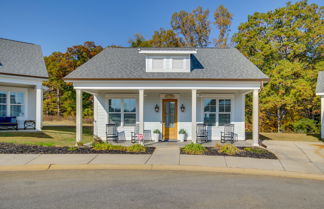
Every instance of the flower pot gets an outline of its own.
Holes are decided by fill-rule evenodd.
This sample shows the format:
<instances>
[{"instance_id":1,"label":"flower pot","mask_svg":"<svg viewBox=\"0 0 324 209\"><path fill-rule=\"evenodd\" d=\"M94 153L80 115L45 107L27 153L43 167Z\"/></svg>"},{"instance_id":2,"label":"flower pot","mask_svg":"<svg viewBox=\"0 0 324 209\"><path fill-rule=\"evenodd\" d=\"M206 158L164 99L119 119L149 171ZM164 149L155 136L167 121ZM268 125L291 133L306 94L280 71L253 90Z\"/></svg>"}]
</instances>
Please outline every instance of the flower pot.
<instances>
[{"instance_id":1,"label":"flower pot","mask_svg":"<svg viewBox=\"0 0 324 209\"><path fill-rule=\"evenodd\" d=\"M159 142L160 136L161 135L157 133L153 133L153 141L155 142Z\"/></svg>"},{"instance_id":2,"label":"flower pot","mask_svg":"<svg viewBox=\"0 0 324 209\"><path fill-rule=\"evenodd\" d=\"M179 139L182 143L183 142L186 140L186 134L179 134Z\"/></svg>"}]
</instances>

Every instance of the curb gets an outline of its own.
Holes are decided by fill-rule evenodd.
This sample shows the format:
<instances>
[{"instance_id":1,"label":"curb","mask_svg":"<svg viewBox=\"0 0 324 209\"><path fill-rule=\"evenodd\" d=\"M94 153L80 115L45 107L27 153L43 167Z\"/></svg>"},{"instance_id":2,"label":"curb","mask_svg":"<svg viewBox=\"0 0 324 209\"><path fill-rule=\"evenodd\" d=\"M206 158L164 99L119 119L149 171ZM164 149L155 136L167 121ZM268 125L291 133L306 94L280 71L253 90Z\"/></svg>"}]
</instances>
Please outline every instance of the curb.
<instances>
[{"instance_id":1,"label":"curb","mask_svg":"<svg viewBox=\"0 0 324 209\"><path fill-rule=\"evenodd\" d=\"M295 178L313 180L317 180L324 181L324 175L293 172L283 171L266 170L256 169L232 168L213 167L203 166L196 166L174 165L156 165L148 164L150 165L130 164L126 164L122 165L118 164L83 164L79 165L75 164L68 165L58 164L43 164L41 165L26 165L4 166L0 166L0 171L37 171L60 170L141 170L164 171L178 171L201 172L223 173L230 174L252 175L265 176L281 177L290 178Z\"/></svg>"}]
</instances>

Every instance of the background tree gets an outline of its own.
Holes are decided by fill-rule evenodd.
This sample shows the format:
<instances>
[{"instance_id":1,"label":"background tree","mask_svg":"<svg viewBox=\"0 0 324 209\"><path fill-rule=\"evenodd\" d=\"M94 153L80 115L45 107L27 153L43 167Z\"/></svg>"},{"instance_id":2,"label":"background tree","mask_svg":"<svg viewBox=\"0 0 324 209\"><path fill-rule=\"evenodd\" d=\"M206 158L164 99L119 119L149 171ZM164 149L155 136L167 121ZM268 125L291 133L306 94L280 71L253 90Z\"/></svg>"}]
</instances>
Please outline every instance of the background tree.
<instances>
[{"instance_id":1,"label":"background tree","mask_svg":"<svg viewBox=\"0 0 324 209\"><path fill-rule=\"evenodd\" d=\"M238 32L233 37L236 47L265 73L270 77L270 81L265 86L260 94L261 124L262 131L284 130L286 131L293 130L294 125L304 118L308 118L317 124L319 113L319 100L315 95L315 88L318 70L323 69L323 38L324 32L323 23L323 7L319 7L315 4L309 4L306 0L294 3L288 3L285 7L264 13L256 13L248 17L248 22L240 24Z\"/></svg>"},{"instance_id":2,"label":"background tree","mask_svg":"<svg viewBox=\"0 0 324 209\"><path fill-rule=\"evenodd\" d=\"M216 10L214 14L214 18L215 20L214 24L215 24L219 32L218 38L214 40L215 42L215 46L221 48L225 48L229 45L227 44L228 36L230 31L230 27L232 22L232 17L233 15L222 5L220 5Z\"/></svg>"},{"instance_id":3,"label":"background tree","mask_svg":"<svg viewBox=\"0 0 324 209\"><path fill-rule=\"evenodd\" d=\"M151 42L152 47L180 47L184 46L184 43L182 41L173 30L164 30L162 27L159 31L155 31L152 37Z\"/></svg>"},{"instance_id":4,"label":"background tree","mask_svg":"<svg viewBox=\"0 0 324 209\"><path fill-rule=\"evenodd\" d=\"M136 33L135 35L134 33L134 38L129 39L128 44L129 42L130 46L135 48L138 47L152 47L151 41L149 40L145 40L144 36L138 33Z\"/></svg>"},{"instance_id":5,"label":"background tree","mask_svg":"<svg viewBox=\"0 0 324 209\"><path fill-rule=\"evenodd\" d=\"M202 7L198 7L191 12L192 13L182 10L179 12L175 12L172 16L171 25L173 30L177 32L184 40L185 47L207 47L209 42L210 27L210 23L208 19L209 11L208 9L204 10Z\"/></svg>"},{"instance_id":6,"label":"background tree","mask_svg":"<svg viewBox=\"0 0 324 209\"><path fill-rule=\"evenodd\" d=\"M43 83L49 88L44 95L44 110L45 114L49 115L66 116L75 116L75 92L71 83L64 82L63 78L74 70L79 66L86 62L91 58L103 50L102 46L98 46L93 42L86 42L82 45L79 45L68 48L65 53L57 52L52 53L51 55L44 58L45 62L49 75L49 80ZM92 97L88 94L84 93L84 115L88 116L92 115Z\"/></svg>"}]
</instances>

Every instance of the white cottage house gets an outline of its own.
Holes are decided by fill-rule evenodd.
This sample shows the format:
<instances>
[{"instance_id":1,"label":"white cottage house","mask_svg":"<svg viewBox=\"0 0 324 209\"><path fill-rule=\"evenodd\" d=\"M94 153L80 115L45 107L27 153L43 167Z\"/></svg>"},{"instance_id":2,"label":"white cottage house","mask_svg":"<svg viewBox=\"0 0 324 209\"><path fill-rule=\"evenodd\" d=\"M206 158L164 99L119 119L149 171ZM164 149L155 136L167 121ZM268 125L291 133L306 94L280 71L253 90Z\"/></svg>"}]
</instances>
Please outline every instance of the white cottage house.
<instances>
[{"instance_id":1,"label":"white cottage house","mask_svg":"<svg viewBox=\"0 0 324 209\"><path fill-rule=\"evenodd\" d=\"M194 48L107 48L64 78L68 82L72 82L77 94L77 141L82 141L82 91L94 95L94 134L104 140L106 136L106 124L115 123L118 127L119 138L130 140L130 135L137 122L140 128L140 133L151 133L158 128L163 134L163 139L172 140L179 140L179 129L185 129L189 139L196 143L196 135L197 123L205 123L208 127L208 140L219 140L225 124L234 124L234 131L238 140L245 140L245 95L253 92L253 135L254 145L258 145L259 136L258 119L258 95L263 83L269 78L236 49Z\"/></svg>"},{"instance_id":2,"label":"white cottage house","mask_svg":"<svg viewBox=\"0 0 324 209\"><path fill-rule=\"evenodd\" d=\"M40 46L34 44L11 40L0 38L0 117L16 117L19 129L24 129L25 120L32 123L32 127L35 126L35 130L40 131L42 127L42 105L43 89L42 82L47 79L48 76Z\"/></svg>"},{"instance_id":3,"label":"white cottage house","mask_svg":"<svg viewBox=\"0 0 324 209\"><path fill-rule=\"evenodd\" d=\"M320 71L318 75L318 78L316 90L316 95L320 96L321 104L321 138L324 139L324 71Z\"/></svg>"}]
</instances>

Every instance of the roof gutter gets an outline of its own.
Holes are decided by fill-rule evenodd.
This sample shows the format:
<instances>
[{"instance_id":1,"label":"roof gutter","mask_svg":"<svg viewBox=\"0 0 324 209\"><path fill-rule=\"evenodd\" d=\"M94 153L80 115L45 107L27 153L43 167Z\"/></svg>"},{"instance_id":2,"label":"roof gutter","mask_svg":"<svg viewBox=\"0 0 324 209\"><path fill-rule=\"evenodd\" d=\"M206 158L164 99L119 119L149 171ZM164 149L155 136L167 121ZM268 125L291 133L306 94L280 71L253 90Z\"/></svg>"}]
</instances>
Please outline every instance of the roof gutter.
<instances>
[{"instance_id":1,"label":"roof gutter","mask_svg":"<svg viewBox=\"0 0 324 209\"><path fill-rule=\"evenodd\" d=\"M93 80L94 81L99 81L97 80L103 81L107 80L108 81L117 80L124 81L133 80L137 80L141 81L143 80L147 81L164 80L183 81L255 81L266 82L270 79L269 78L255 79L245 79L221 78L217 79L207 78L63 78L63 80L68 81L89 81Z\"/></svg>"},{"instance_id":2,"label":"roof gutter","mask_svg":"<svg viewBox=\"0 0 324 209\"><path fill-rule=\"evenodd\" d=\"M48 79L48 77L41 76L27 75L21 74L7 73L0 72L0 75L4 75L15 76L26 77L35 78L44 79Z\"/></svg>"}]
</instances>

